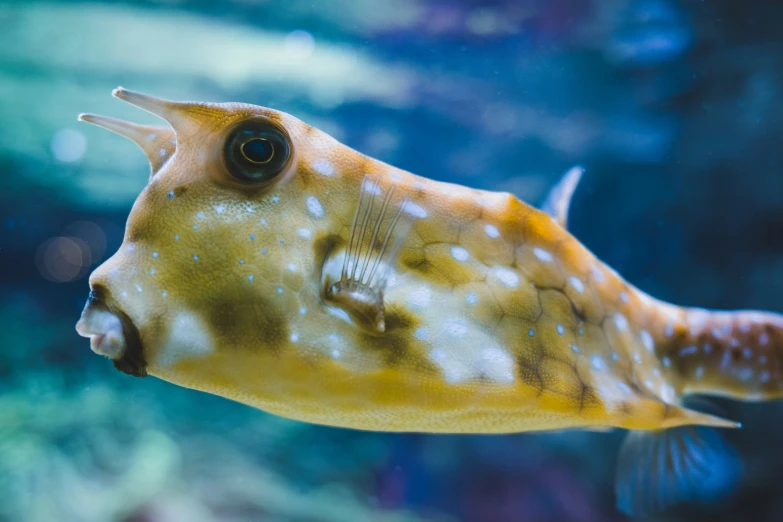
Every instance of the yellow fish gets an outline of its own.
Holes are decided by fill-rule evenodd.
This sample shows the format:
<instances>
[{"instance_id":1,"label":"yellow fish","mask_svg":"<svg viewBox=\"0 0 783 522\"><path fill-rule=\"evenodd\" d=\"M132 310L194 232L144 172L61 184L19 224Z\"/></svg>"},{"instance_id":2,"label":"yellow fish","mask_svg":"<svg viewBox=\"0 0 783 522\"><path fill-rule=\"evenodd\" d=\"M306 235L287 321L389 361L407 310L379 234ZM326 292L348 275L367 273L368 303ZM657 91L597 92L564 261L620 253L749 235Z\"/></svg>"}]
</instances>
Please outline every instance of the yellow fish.
<instances>
[{"instance_id":1,"label":"yellow fish","mask_svg":"<svg viewBox=\"0 0 783 522\"><path fill-rule=\"evenodd\" d=\"M716 434L698 426L737 427L736 423L686 408L681 401L688 394L709 394L751 400L782 397L783 316L755 311L723 312L678 307L655 300L627 283L565 230L569 202L582 170L570 170L541 212L509 194L478 190L419 177L358 153L289 114L253 105L173 102L118 88L113 95L167 120L171 127L149 127L85 113L79 118L133 139L145 152L151 163L150 181L133 206L120 250L90 275L90 297L77 327L96 353L110 357L118 370L141 377L151 374L175 384L223 396L281 416L314 423L369 430L445 433L502 433L573 428L617 427L633 430L622 450L616 490L620 509L637 515L719 491L729 474L729 452Z\"/></svg>"}]
</instances>

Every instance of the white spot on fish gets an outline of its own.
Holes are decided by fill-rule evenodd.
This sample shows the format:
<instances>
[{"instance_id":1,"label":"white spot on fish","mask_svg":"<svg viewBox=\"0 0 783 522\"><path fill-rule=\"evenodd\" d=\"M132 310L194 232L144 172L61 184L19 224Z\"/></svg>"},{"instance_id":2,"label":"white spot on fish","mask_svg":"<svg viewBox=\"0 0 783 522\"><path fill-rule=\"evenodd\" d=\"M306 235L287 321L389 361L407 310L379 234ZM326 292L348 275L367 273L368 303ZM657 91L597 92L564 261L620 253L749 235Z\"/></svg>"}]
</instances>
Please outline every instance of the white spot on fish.
<instances>
[{"instance_id":1,"label":"white spot on fish","mask_svg":"<svg viewBox=\"0 0 783 522\"><path fill-rule=\"evenodd\" d=\"M407 302L415 307L422 308L426 307L429 305L431 298L431 294L430 289L426 286L422 286L413 291L408 297Z\"/></svg>"},{"instance_id":2,"label":"white spot on fish","mask_svg":"<svg viewBox=\"0 0 783 522\"><path fill-rule=\"evenodd\" d=\"M500 237L500 233L496 226L495 226L491 224L487 224L484 226L484 230L487 236L491 238L496 238Z\"/></svg>"},{"instance_id":3,"label":"white spot on fish","mask_svg":"<svg viewBox=\"0 0 783 522\"><path fill-rule=\"evenodd\" d=\"M763 365L767 363L767 356L765 355L760 355L758 361L759 359L759 363Z\"/></svg>"},{"instance_id":4,"label":"white spot on fish","mask_svg":"<svg viewBox=\"0 0 783 522\"><path fill-rule=\"evenodd\" d=\"M136 248L136 246L132 244L128 246L127 245L126 250L128 252L134 252Z\"/></svg>"},{"instance_id":5,"label":"white spot on fish","mask_svg":"<svg viewBox=\"0 0 783 522\"><path fill-rule=\"evenodd\" d=\"M174 319L171 325L169 338L164 342L162 349L157 353L155 362L163 366L167 366L187 358L200 358L212 352L214 348L208 329L198 315L187 312L180 312Z\"/></svg>"},{"instance_id":6,"label":"white spot on fish","mask_svg":"<svg viewBox=\"0 0 783 522\"><path fill-rule=\"evenodd\" d=\"M147 140L152 141L153 141L157 139L157 134L153 133L151 133L147 135Z\"/></svg>"},{"instance_id":7,"label":"white spot on fish","mask_svg":"<svg viewBox=\"0 0 783 522\"><path fill-rule=\"evenodd\" d=\"M623 292L620 293L620 299L622 303L627 304L629 301L629 297L627 293L623 291Z\"/></svg>"},{"instance_id":8,"label":"white spot on fish","mask_svg":"<svg viewBox=\"0 0 783 522\"><path fill-rule=\"evenodd\" d=\"M451 247L451 254L454 259L460 262L464 262L468 260L469 256L468 252L465 248L457 246Z\"/></svg>"},{"instance_id":9,"label":"white spot on fish","mask_svg":"<svg viewBox=\"0 0 783 522\"><path fill-rule=\"evenodd\" d=\"M614 321L616 326L619 331L623 331L627 330L628 324L626 317L623 315L618 313L614 315Z\"/></svg>"},{"instance_id":10,"label":"white spot on fish","mask_svg":"<svg viewBox=\"0 0 783 522\"><path fill-rule=\"evenodd\" d=\"M428 331L424 328L417 328L414 333L415 337L420 340L426 340L428 336Z\"/></svg>"},{"instance_id":11,"label":"white spot on fish","mask_svg":"<svg viewBox=\"0 0 783 522\"><path fill-rule=\"evenodd\" d=\"M248 278L248 280L252 282L254 279L254 275L249 275Z\"/></svg>"},{"instance_id":12,"label":"white spot on fish","mask_svg":"<svg viewBox=\"0 0 783 522\"><path fill-rule=\"evenodd\" d=\"M180 237L179 235L175 235L174 237L175 241L179 241Z\"/></svg>"},{"instance_id":13,"label":"white spot on fish","mask_svg":"<svg viewBox=\"0 0 783 522\"><path fill-rule=\"evenodd\" d=\"M142 286L139 284L135 284L135 288L140 294L143 291Z\"/></svg>"},{"instance_id":14,"label":"white spot on fish","mask_svg":"<svg viewBox=\"0 0 783 522\"><path fill-rule=\"evenodd\" d=\"M528 333L529 337L534 337L535 335L535 330L532 328L528 330Z\"/></svg>"},{"instance_id":15,"label":"white spot on fish","mask_svg":"<svg viewBox=\"0 0 783 522\"><path fill-rule=\"evenodd\" d=\"M316 159L311 165L314 171L321 175L325 176L330 177L334 175L335 171L334 167L330 161L323 159Z\"/></svg>"},{"instance_id":16,"label":"white spot on fish","mask_svg":"<svg viewBox=\"0 0 783 522\"><path fill-rule=\"evenodd\" d=\"M597 370L601 370L605 368L605 365L603 359L598 355L593 355L591 359L591 361L593 368Z\"/></svg>"},{"instance_id":17,"label":"white spot on fish","mask_svg":"<svg viewBox=\"0 0 783 522\"><path fill-rule=\"evenodd\" d=\"M611 356L614 361L618 361L619 359L619 355L615 352L613 352Z\"/></svg>"},{"instance_id":18,"label":"white spot on fish","mask_svg":"<svg viewBox=\"0 0 783 522\"><path fill-rule=\"evenodd\" d=\"M318 199L314 196L308 196L306 200L307 209L311 215L318 218L323 217L324 213L323 207Z\"/></svg>"},{"instance_id":19,"label":"white spot on fish","mask_svg":"<svg viewBox=\"0 0 783 522\"><path fill-rule=\"evenodd\" d=\"M670 385L666 384L663 384L660 389L660 395L664 402L669 403L674 403L676 399L674 388Z\"/></svg>"},{"instance_id":20,"label":"white spot on fish","mask_svg":"<svg viewBox=\"0 0 783 522\"><path fill-rule=\"evenodd\" d=\"M295 263L288 263L287 265L287 269L290 271L295 272L297 269L297 267Z\"/></svg>"},{"instance_id":21,"label":"white spot on fish","mask_svg":"<svg viewBox=\"0 0 783 522\"><path fill-rule=\"evenodd\" d=\"M519 275L513 270L508 268L502 267L498 267L496 270L496 276L501 283L510 288L515 288L519 286L520 280Z\"/></svg>"},{"instance_id":22,"label":"white spot on fish","mask_svg":"<svg viewBox=\"0 0 783 522\"><path fill-rule=\"evenodd\" d=\"M642 361L641 357L638 353L634 353L633 356L633 361L638 364L640 364Z\"/></svg>"},{"instance_id":23,"label":"white spot on fish","mask_svg":"<svg viewBox=\"0 0 783 522\"><path fill-rule=\"evenodd\" d=\"M604 273L595 265L594 264L591 268L591 272L594 280L600 283L604 281L605 279Z\"/></svg>"},{"instance_id":24,"label":"white spot on fish","mask_svg":"<svg viewBox=\"0 0 783 522\"><path fill-rule=\"evenodd\" d=\"M297 332L293 332L290 336L290 341L294 343L297 343L299 340L299 335Z\"/></svg>"},{"instance_id":25,"label":"white spot on fish","mask_svg":"<svg viewBox=\"0 0 783 522\"><path fill-rule=\"evenodd\" d=\"M297 232L300 238L301 237L307 239L311 238L312 233L311 233L310 229L304 228L299 228Z\"/></svg>"},{"instance_id":26,"label":"white spot on fish","mask_svg":"<svg viewBox=\"0 0 783 522\"><path fill-rule=\"evenodd\" d=\"M511 356L504 350L496 346L493 346L482 349L481 354L480 368L481 372L491 379L500 382L510 383L514 381L514 362Z\"/></svg>"},{"instance_id":27,"label":"white spot on fish","mask_svg":"<svg viewBox=\"0 0 783 522\"><path fill-rule=\"evenodd\" d=\"M469 305L474 305L479 302L478 301L478 297L476 293L471 292L467 294L466 299L466 303Z\"/></svg>"},{"instance_id":28,"label":"white spot on fish","mask_svg":"<svg viewBox=\"0 0 783 522\"><path fill-rule=\"evenodd\" d=\"M743 350L743 355L745 359L750 359L752 356L752 351L749 347L745 347Z\"/></svg>"},{"instance_id":29,"label":"white spot on fish","mask_svg":"<svg viewBox=\"0 0 783 522\"><path fill-rule=\"evenodd\" d=\"M706 343L703 348L705 354L707 354L711 353L712 349L712 348L711 344L707 343Z\"/></svg>"},{"instance_id":30,"label":"white spot on fish","mask_svg":"<svg viewBox=\"0 0 783 522\"><path fill-rule=\"evenodd\" d=\"M341 357L341 353L339 349L334 349L331 351L331 355L333 359L338 359Z\"/></svg>"},{"instance_id":31,"label":"white spot on fish","mask_svg":"<svg viewBox=\"0 0 783 522\"><path fill-rule=\"evenodd\" d=\"M214 205L213 208L218 215L220 215L224 213L226 208L225 205Z\"/></svg>"},{"instance_id":32,"label":"white spot on fish","mask_svg":"<svg viewBox=\"0 0 783 522\"><path fill-rule=\"evenodd\" d=\"M571 348L574 353L579 353L580 350L579 349L577 345L573 344L572 343Z\"/></svg>"},{"instance_id":33,"label":"white spot on fish","mask_svg":"<svg viewBox=\"0 0 783 522\"><path fill-rule=\"evenodd\" d=\"M662 358L662 362L665 368L669 368L671 365L671 361L670 357L666 356L665 356Z\"/></svg>"},{"instance_id":34,"label":"white spot on fish","mask_svg":"<svg viewBox=\"0 0 783 522\"><path fill-rule=\"evenodd\" d=\"M559 335L564 335L565 331L564 325L558 324L556 328Z\"/></svg>"},{"instance_id":35,"label":"white spot on fish","mask_svg":"<svg viewBox=\"0 0 783 522\"><path fill-rule=\"evenodd\" d=\"M306 315L307 312L307 308L305 307L300 307L299 310L299 314L302 315Z\"/></svg>"},{"instance_id":36,"label":"white spot on fish","mask_svg":"<svg viewBox=\"0 0 783 522\"><path fill-rule=\"evenodd\" d=\"M205 216L203 212L198 212L197 214L197 218L199 219L203 219Z\"/></svg>"},{"instance_id":37,"label":"white spot on fish","mask_svg":"<svg viewBox=\"0 0 783 522\"><path fill-rule=\"evenodd\" d=\"M769 337L767 333L763 332L759 337L759 343L762 347L767 345L769 341Z\"/></svg>"},{"instance_id":38,"label":"white spot on fish","mask_svg":"<svg viewBox=\"0 0 783 522\"><path fill-rule=\"evenodd\" d=\"M463 337L467 334L468 330L467 324L461 319L453 318L446 321L445 326L446 332L451 336L459 338Z\"/></svg>"},{"instance_id":39,"label":"white spot on fish","mask_svg":"<svg viewBox=\"0 0 783 522\"><path fill-rule=\"evenodd\" d=\"M762 383L765 383L769 381L770 377L770 372L766 371L763 371L760 376L760 379Z\"/></svg>"},{"instance_id":40,"label":"white spot on fish","mask_svg":"<svg viewBox=\"0 0 783 522\"><path fill-rule=\"evenodd\" d=\"M284 291L285 290L281 287L278 287L276 291L277 291L278 294L282 294Z\"/></svg>"},{"instance_id":41,"label":"white spot on fish","mask_svg":"<svg viewBox=\"0 0 783 522\"><path fill-rule=\"evenodd\" d=\"M151 275L155 275L157 272L155 268L151 268L153 269L150 269L150 273Z\"/></svg>"},{"instance_id":42,"label":"white spot on fish","mask_svg":"<svg viewBox=\"0 0 783 522\"><path fill-rule=\"evenodd\" d=\"M363 190L366 192L377 196L382 193L380 186L372 181L368 180L364 183Z\"/></svg>"},{"instance_id":43,"label":"white spot on fish","mask_svg":"<svg viewBox=\"0 0 783 522\"><path fill-rule=\"evenodd\" d=\"M161 148L159 152L159 153L161 157L165 157L167 154L167 152L165 148Z\"/></svg>"},{"instance_id":44,"label":"white spot on fish","mask_svg":"<svg viewBox=\"0 0 783 522\"><path fill-rule=\"evenodd\" d=\"M404 203L403 210L408 214L417 218L424 219L428 217L428 212L422 207L417 204L412 202L409 200Z\"/></svg>"},{"instance_id":45,"label":"white spot on fish","mask_svg":"<svg viewBox=\"0 0 783 522\"><path fill-rule=\"evenodd\" d=\"M698 366L695 370L695 374L694 374L697 379L701 379L703 377L704 373L704 369L702 366Z\"/></svg>"},{"instance_id":46,"label":"white spot on fish","mask_svg":"<svg viewBox=\"0 0 783 522\"><path fill-rule=\"evenodd\" d=\"M195 225L193 225L193 229L196 230L200 229L199 228L199 225L197 224Z\"/></svg>"},{"instance_id":47,"label":"white spot on fish","mask_svg":"<svg viewBox=\"0 0 783 522\"><path fill-rule=\"evenodd\" d=\"M552 255L547 251L541 248L537 247L533 251L535 255L540 261L545 262L551 262L553 259Z\"/></svg>"},{"instance_id":48,"label":"white spot on fish","mask_svg":"<svg viewBox=\"0 0 783 522\"><path fill-rule=\"evenodd\" d=\"M672 337L674 334L674 325L670 322L666 327L664 332L666 337Z\"/></svg>"},{"instance_id":49,"label":"white spot on fish","mask_svg":"<svg viewBox=\"0 0 783 522\"><path fill-rule=\"evenodd\" d=\"M193 258L194 261L198 261L199 260L199 256L198 255L194 255Z\"/></svg>"},{"instance_id":50,"label":"white spot on fish","mask_svg":"<svg viewBox=\"0 0 783 522\"><path fill-rule=\"evenodd\" d=\"M738 373L737 376L740 380L745 381L747 381L751 379L753 375L753 368L749 368L745 367L747 368L741 368Z\"/></svg>"},{"instance_id":51,"label":"white spot on fish","mask_svg":"<svg viewBox=\"0 0 783 522\"><path fill-rule=\"evenodd\" d=\"M161 292L162 297L166 298L168 296L168 292L164 290L164 291Z\"/></svg>"},{"instance_id":52,"label":"white spot on fish","mask_svg":"<svg viewBox=\"0 0 783 522\"><path fill-rule=\"evenodd\" d=\"M260 220L260 224L264 226L267 226L268 224L268 222L266 218L261 218Z\"/></svg>"},{"instance_id":53,"label":"white spot on fish","mask_svg":"<svg viewBox=\"0 0 783 522\"><path fill-rule=\"evenodd\" d=\"M274 203L278 203L280 201L280 197L277 195L276 195L272 197L271 200Z\"/></svg>"},{"instance_id":54,"label":"white spot on fish","mask_svg":"<svg viewBox=\"0 0 783 522\"><path fill-rule=\"evenodd\" d=\"M580 279L575 276L571 276L569 279L570 284L573 286L576 291L580 293L584 293L585 288L583 283Z\"/></svg>"},{"instance_id":55,"label":"white spot on fish","mask_svg":"<svg viewBox=\"0 0 783 522\"><path fill-rule=\"evenodd\" d=\"M654 340L651 334L646 330L642 330L640 334L641 339L644 346L647 350L652 352L654 350L655 346Z\"/></svg>"}]
</instances>

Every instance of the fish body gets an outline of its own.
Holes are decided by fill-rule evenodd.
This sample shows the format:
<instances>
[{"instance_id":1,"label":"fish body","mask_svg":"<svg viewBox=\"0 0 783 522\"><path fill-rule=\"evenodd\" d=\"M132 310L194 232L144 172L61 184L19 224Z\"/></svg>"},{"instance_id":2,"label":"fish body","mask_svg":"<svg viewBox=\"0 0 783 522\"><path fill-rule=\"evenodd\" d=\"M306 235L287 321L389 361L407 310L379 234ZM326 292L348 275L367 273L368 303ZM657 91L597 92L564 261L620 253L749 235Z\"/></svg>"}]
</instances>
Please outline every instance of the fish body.
<instances>
[{"instance_id":1,"label":"fish body","mask_svg":"<svg viewBox=\"0 0 783 522\"><path fill-rule=\"evenodd\" d=\"M309 422L367 430L457 433L498 433L602 426L651 431L690 425L734 427L736 423L685 408L681 399L688 393L707 393L754 400L778 398L783 392L780 350L783 345L783 318L764 312L716 312L678 307L656 300L626 282L565 230L568 202L581 172L570 171L542 212L509 194L478 190L416 176L359 153L288 114L251 105L170 102L118 88L114 95L166 119L172 128L145 128L89 114L82 118L134 139L151 159L151 180L133 206L121 249L90 276L91 295L77 329L91 340L93 351L111 357L118 368L137 377L150 374L179 385L220 395L278 415Z\"/></svg>"}]
</instances>

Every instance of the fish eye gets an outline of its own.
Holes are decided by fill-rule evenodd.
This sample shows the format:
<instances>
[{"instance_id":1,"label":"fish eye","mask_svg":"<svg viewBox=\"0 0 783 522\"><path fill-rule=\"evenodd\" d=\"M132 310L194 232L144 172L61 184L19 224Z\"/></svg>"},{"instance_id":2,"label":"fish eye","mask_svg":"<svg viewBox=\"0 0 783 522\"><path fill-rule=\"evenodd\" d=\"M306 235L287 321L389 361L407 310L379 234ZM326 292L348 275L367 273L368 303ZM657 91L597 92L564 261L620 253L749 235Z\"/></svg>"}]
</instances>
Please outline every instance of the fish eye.
<instances>
[{"instance_id":1,"label":"fish eye","mask_svg":"<svg viewBox=\"0 0 783 522\"><path fill-rule=\"evenodd\" d=\"M281 173L287 164L290 156L290 143L286 134L277 126L266 120L257 119L243 122L231 131L225 143L224 150L224 158L227 169L233 178L244 184L262 184L273 180Z\"/></svg>"}]
</instances>

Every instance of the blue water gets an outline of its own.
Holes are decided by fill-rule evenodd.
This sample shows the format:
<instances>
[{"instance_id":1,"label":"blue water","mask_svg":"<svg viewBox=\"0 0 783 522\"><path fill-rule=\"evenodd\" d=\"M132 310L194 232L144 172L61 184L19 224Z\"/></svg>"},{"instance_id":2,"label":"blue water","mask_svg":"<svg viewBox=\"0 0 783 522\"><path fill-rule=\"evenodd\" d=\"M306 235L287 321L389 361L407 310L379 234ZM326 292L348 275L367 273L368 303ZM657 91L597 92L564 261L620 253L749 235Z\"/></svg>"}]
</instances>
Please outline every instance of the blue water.
<instances>
[{"instance_id":1,"label":"blue water","mask_svg":"<svg viewBox=\"0 0 783 522\"><path fill-rule=\"evenodd\" d=\"M132 2L0 2L0 434L0 521L302 521L335 522L374 521L579 522L624 520L614 509L613 472L622 433L569 433L483 437L373 434L299 424L151 378L134 380L94 355L73 329L87 294L87 274L118 247L129 208L147 180L146 159L127 141L76 121L77 113L90 111L148 123L155 120L109 96L117 85L175 99L248 102L281 109L325 130L349 146L415 173L483 188L509 191L536 205L565 170L579 163L587 169L571 212L571 231L598 255L644 291L676 303L709 307L783 310L783 5L772 2L641 0L614 1L560 0L381 0L180 2L151 0ZM726 414L746 427L728 435L745 466L735 493L715 502L685 506L659 518L674 521L780 520L783 515L783 426L781 405L720 403Z\"/></svg>"}]
</instances>

